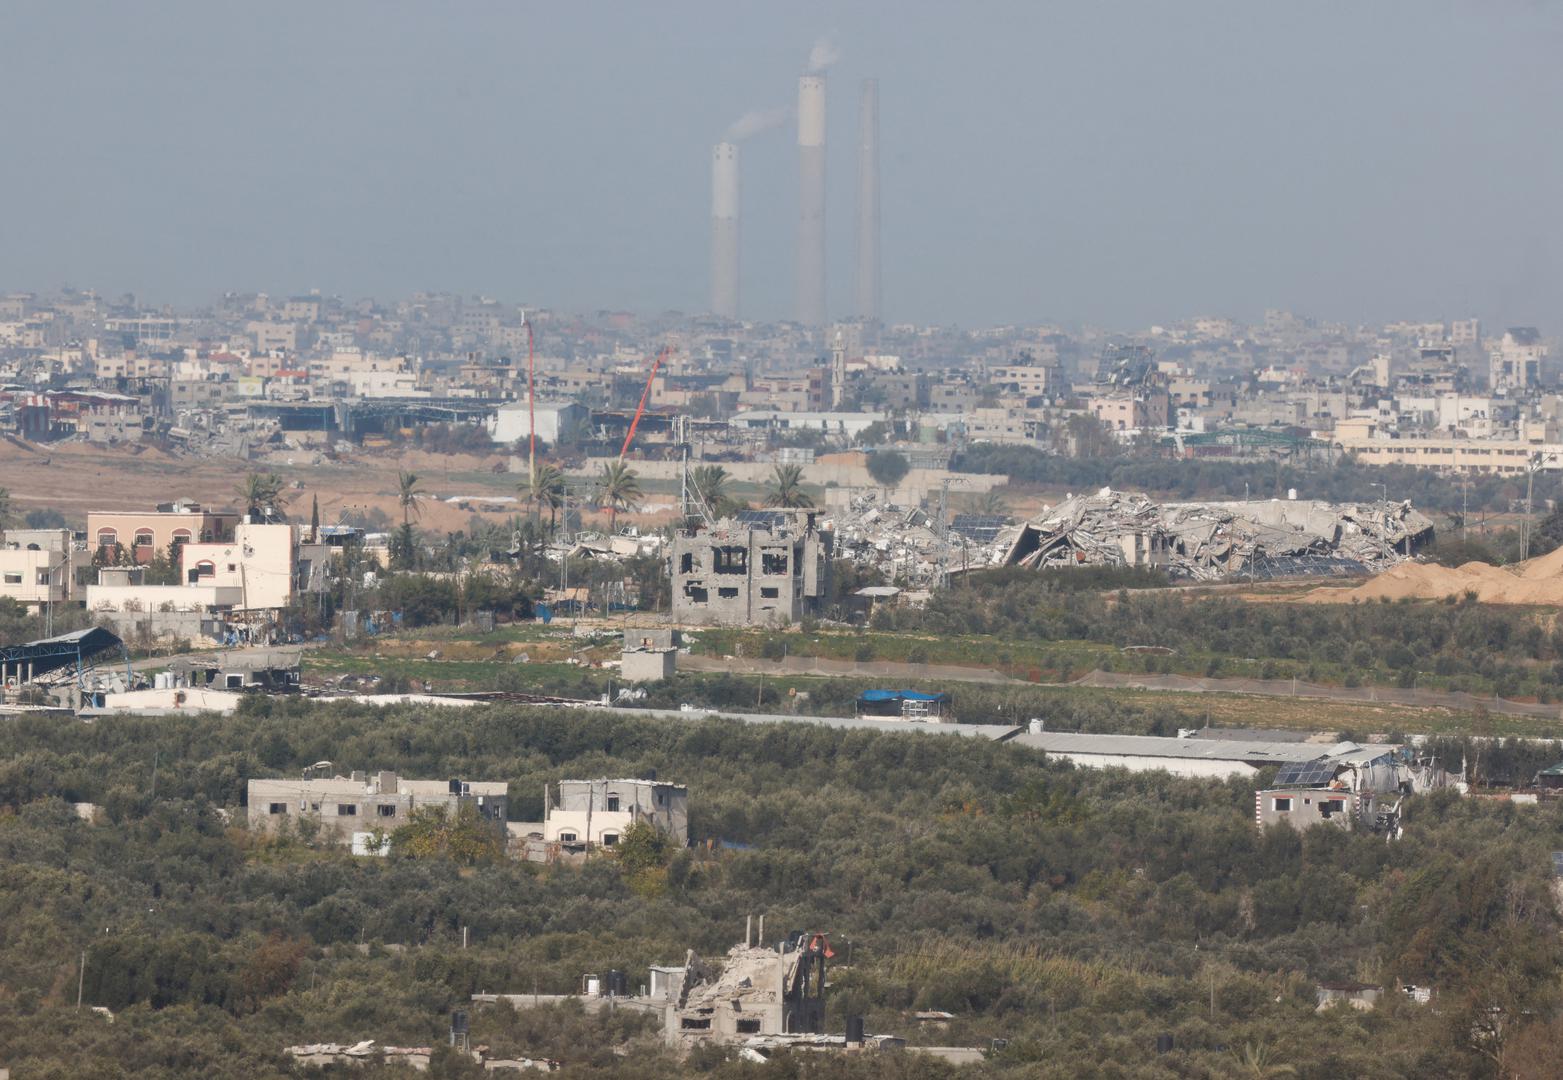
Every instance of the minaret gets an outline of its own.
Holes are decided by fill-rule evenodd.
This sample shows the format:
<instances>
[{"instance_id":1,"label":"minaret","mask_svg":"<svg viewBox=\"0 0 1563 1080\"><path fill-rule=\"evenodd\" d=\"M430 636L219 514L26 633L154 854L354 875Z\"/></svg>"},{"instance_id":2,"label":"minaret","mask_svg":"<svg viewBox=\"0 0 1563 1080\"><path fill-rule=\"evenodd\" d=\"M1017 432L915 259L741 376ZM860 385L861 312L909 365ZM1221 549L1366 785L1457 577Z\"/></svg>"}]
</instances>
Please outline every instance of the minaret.
<instances>
[{"instance_id":1,"label":"minaret","mask_svg":"<svg viewBox=\"0 0 1563 1080\"><path fill-rule=\"evenodd\" d=\"M844 403L846 378L846 352L841 330L837 329L832 350L831 379L831 403L833 409L840 409Z\"/></svg>"}]
</instances>

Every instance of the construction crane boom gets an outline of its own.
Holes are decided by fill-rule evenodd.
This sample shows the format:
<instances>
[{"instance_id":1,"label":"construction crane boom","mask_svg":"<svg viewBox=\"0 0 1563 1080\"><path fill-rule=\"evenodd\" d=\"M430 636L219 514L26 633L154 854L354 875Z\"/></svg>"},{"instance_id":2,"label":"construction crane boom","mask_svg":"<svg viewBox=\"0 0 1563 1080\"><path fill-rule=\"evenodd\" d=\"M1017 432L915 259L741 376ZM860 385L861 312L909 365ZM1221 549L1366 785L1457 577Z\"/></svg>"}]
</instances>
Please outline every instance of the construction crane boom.
<instances>
[{"instance_id":1,"label":"construction crane boom","mask_svg":"<svg viewBox=\"0 0 1563 1080\"><path fill-rule=\"evenodd\" d=\"M535 455L536 449L535 400L534 372L535 365L533 328L529 317L523 311L523 321L528 333L528 381L529 433L529 480L531 495L535 501L537 476Z\"/></svg>"},{"instance_id":2,"label":"construction crane boom","mask_svg":"<svg viewBox=\"0 0 1563 1080\"><path fill-rule=\"evenodd\" d=\"M636 411L621 450L619 461L623 462L635 435L641 418L644 413L652 384L665 358L670 350L670 346L665 346L657 355L647 379Z\"/></svg>"}]
</instances>

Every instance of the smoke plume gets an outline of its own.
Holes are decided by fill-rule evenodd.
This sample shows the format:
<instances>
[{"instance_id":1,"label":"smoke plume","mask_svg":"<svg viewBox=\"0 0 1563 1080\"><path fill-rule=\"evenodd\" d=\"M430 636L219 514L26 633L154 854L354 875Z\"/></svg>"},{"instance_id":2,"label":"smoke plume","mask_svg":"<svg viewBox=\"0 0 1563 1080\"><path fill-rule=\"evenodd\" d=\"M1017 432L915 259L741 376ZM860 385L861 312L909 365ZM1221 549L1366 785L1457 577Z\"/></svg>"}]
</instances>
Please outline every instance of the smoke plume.
<instances>
[{"instance_id":1,"label":"smoke plume","mask_svg":"<svg viewBox=\"0 0 1563 1080\"><path fill-rule=\"evenodd\" d=\"M752 110L742 115L728 127L724 135L724 140L736 142L781 126L786 123L793 111L788 108L776 108L767 110Z\"/></svg>"},{"instance_id":2,"label":"smoke plume","mask_svg":"<svg viewBox=\"0 0 1563 1080\"><path fill-rule=\"evenodd\" d=\"M839 60L839 52L832 41L828 38L821 38L815 42L810 52L806 70L807 74L820 74Z\"/></svg>"}]
</instances>

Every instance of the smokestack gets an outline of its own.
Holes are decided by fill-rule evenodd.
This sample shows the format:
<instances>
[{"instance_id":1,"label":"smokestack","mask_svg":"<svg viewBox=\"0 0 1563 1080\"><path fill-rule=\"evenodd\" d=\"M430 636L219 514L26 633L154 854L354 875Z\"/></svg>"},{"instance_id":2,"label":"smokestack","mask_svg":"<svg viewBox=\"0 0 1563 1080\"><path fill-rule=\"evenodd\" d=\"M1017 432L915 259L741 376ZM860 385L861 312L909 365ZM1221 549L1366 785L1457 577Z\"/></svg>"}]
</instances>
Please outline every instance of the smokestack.
<instances>
[{"instance_id":1,"label":"smokestack","mask_svg":"<svg viewBox=\"0 0 1563 1080\"><path fill-rule=\"evenodd\" d=\"M859 182L857 202L857 258L855 292L857 314L866 321L877 323L881 316L880 253L880 206L878 126L879 106L877 77L862 80L860 96L859 153Z\"/></svg>"},{"instance_id":2,"label":"smokestack","mask_svg":"<svg viewBox=\"0 0 1563 1080\"><path fill-rule=\"evenodd\" d=\"M737 144L725 140L714 147L712 162L712 206L711 291L710 309L714 315L729 319L737 319L739 314L740 193Z\"/></svg>"},{"instance_id":3,"label":"smokestack","mask_svg":"<svg viewBox=\"0 0 1563 1080\"><path fill-rule=\"evenodd\" d=\"M826 117L825 82L823 74L808 74L799 79L798 118L798 140L800 160L800 210L796 272L796 320L806 326L817 327L826 321L825 246L825 137Z\"/></svg>"}]
</instances>

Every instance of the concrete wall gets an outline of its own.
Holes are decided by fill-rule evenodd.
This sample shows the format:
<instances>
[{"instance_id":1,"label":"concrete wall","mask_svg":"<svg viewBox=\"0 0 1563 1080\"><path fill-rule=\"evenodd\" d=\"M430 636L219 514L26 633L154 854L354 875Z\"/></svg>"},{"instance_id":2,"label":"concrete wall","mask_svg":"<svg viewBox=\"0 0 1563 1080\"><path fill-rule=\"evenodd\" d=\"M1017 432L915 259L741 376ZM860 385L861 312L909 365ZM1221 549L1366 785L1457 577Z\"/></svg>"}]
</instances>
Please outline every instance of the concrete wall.
<instances>
[{"instance_id":1,"label":"concrete wall","mask_svg":"<svg viewBox=\"0 0 1563 1080\"><path fill-rule=\"evenodd\" d=\"M106 712L196 713L211 713L230 714L237 709L241 696L238 692L195 688L153 688L147 689L105 694L103 708Z\"/></svg>"},{"instance_id":2,"label":"concrete wall","mask_svg":"<svg viewBox=\"0 0 1563 1080\"><path fill-rule=\"evenodd\" d=\"M203 609L170 612L150 611L120 613L116 612L100 613L103 620L120 637L127 640L142 634L157 638L172 638L196 641L203 639L220 640L222 616L213 616Z\"/></svg>"},{"instance_id":3,"label":"concrete wall","mask_svg":"<svg viewBox=\"0 0 1563 1080\"><path fill-rule=\"evenodd\" d=\"M1059 752L1048 751L1047 756L1051 759L1069 760L1080 766L1099 768L1124 768L1134 772L1158 770L1185 777L1222 779L1233 776L1247 777L1255 775L1259 770L1243 762L1203 759Z\"/></svg>"},{"instance_id":4,"label":"concrete wall","mask_svg":"<svg viewBox=\"0 0 1563 1080\"><path fill-rule=\"evenodd\" d=\"M238 606L241 591L236 588L222 588L212 585L111 585L91 584L86 587L86 606L89 612L117 615L123 613L131 616L130 622L138 621L143 615L207 612L217 608ZM172 605L171 611L162 611L163 605Z\"/></svg>"},{"instance_id":5,"label":"concrete wall","mask_svg":"<svg viewBox=\"0 0 1563 1080\"><path fill-rule=\"evenodd\" d=\"M676 652L670 649L646 650L623 651L620 670L623 680L634 682L650 682L659 681L672 677L675 672Z\"/></svg>"}]
</instances>

